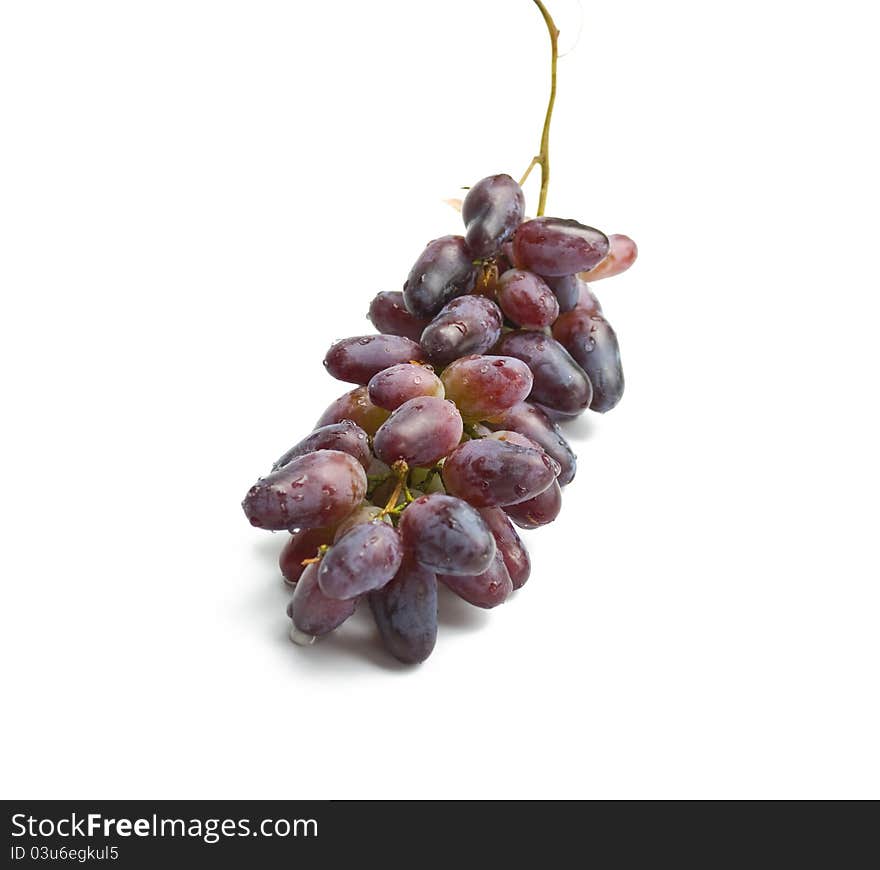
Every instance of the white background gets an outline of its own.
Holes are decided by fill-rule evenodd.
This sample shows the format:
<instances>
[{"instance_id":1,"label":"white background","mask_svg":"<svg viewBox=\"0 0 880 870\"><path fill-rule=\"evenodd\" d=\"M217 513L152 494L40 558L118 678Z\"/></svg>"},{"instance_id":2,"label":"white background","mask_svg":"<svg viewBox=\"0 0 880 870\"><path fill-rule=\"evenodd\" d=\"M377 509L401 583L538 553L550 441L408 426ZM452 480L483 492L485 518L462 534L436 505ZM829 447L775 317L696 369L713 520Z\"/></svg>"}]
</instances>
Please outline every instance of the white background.
<instances>
[{"instance_id":1,"label":"white background","mask_svg":"<svg viewBox=\"0 0 880 870\"><path fill-rule=\"evenodd\" d=\"M537 148L548 83L548 44L539 14L529 2L24 2L0 4L0 351L3 371L2 534L3 791L6 797L521 797L878 797L878 357L876 54L869 2L590 2L578 47L560 61L548 211L637 238L641 259L627 275L594 286L621 340L628 387L620 408L570 427L581 468L555 525L528 535L534 567L530 583L505 606L486 614L443 597L438 649L423 667L402 668L382 652L366 617L309 650L290 645L276 558L284 540L249 528L238 505L247 487L345 390L320 364L331 339L371 331L363 314L378 289L398 289L425 242L460 225L443 200L490 172L521 173ZM572 41L572 3L558 1L563 47Z\"/></svg>"}]
</instances>

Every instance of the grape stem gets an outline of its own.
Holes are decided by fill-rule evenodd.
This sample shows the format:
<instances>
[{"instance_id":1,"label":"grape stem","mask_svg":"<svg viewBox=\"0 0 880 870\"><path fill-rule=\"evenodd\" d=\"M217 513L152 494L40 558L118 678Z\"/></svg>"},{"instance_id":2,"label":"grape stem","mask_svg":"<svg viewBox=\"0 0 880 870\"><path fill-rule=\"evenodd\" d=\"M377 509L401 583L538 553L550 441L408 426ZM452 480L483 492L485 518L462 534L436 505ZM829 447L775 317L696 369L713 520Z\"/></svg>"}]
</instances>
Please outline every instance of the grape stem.
<instances>
[{"instance_id":1,"label":"grape stem","mask_svg":"<svg viewBox=\"0 0 880 870\"><path fill-rule=\"evenodd\" d=\"M320 545L318 549L315 557L305 559L301 561L301 565L304 566L317 563L321 561L326 552L330 549L329 545Z\"/></svg>"},{"instance_id":2,"label":"grape stem","mask_svg":"<svg viewBox=\"0 0 880 870\"><path fill-rule=\"evenodd\" d=\"M394 489L381 512L377 515L376 520L380 519L385 516L394 512L397 506L397 502L403 492L405 500L405 505L414 500L406 482L409 471L407 463L403 460L398 460L392 464L392 469L397 478L397 482Z\"/></svg>"},{"instance_id":3,"label":"grape stem","mask_svg":"<svg viewBox=\"0 0 880 870\"><path fill-rule=\"evenodd\" d=\"M537 216L544 216L550 174L549 151L549 136L551 120L556 96L558 49L558 41L559 31L542 0L533 0L540 12L546 24L550 38L551 46L551 89L541 137L539 154L534 157L520 180L520 186L524 185L534 167L539 164L541 168L541 182L537 212Z\"/></svg>"}]
</instances>

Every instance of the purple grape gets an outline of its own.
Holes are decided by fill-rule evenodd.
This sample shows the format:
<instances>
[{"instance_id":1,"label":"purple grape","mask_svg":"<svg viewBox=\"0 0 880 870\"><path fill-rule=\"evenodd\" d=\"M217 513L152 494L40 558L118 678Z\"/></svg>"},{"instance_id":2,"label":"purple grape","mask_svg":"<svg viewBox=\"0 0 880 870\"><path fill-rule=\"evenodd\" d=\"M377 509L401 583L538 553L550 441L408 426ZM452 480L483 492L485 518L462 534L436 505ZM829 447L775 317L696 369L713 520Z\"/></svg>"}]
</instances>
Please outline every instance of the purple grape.
<instances>
[{"instance_id":1,"label":"purple grape","mask_svg":"<svg viewBox=\"0 0 880 870\"><path fill-rule=\"evenodd\" d=\"M372 404L368 396L367 386L361 386L345 394L334 401L325 411L316 424L316 428L322 427L347 420L351 420L363 429L368 435L374 435L378 429L389 416L389 412Z\"/></svg>"},{"instance_id":2,"label":"purple grape","mask_svg":"<svg viewBox=\"0 0 880 870\"><path fill-rule=\"evenodd\" d=\"M384 645L393 656L402 662L409 664L419 663L428 658L434 648L437 632L437 585L434 573L406 556L395 577L380 590L370 593L369 602Z\"/></svg>"},{"instance_id":3,"label":"purple grape","mask_svg":"<svg viewBox=\"0 0 880 870\"><path fill-rule=\"evenodd\" d=\"M557 299L559 311L564 313L573 309L578 303L580 296L580 289L582 283L577 275L568 275L559 277L549 277L545 280Z\"/></svg>"},{"instance_id":4,"label":"purple grape","mask_svg":"<svg viewBox=\"0 0 880 870\"><path fill-rule=\"evenodd\" d=\"M245 513L252 525L271 530L330 526L340 521L362 501L367 489L367 480L363 467L349 454L333 450L320 450L313 453L295 458L284 467L259 480L248 492L242 504Z\"/></svg>"},{"instance_id":5,"label":"purple grape","mask_svg":"<svg viewBox=\"0 0 880 870\"><path fill-rule=\"evenodd\" d=\"M318 564L313 563L307 566L300 577L293 596L286 610L298 631L313 637L327 634L336 628L352 615L356 607L356 600L341 600L329 598L321 592L318 582Z\"/></svg>"},{"instance_id":6,"label":"purple grape","mask_svg":"<svg viewBox=\"0 0 880 870\"><path fill-rule=\"evenodd\" d=\"M337 450L351 455L367 469L372 460L368 438L364 430L351 420L339 422L318 428L287 451L273 466L273 471L282 468L295 458L322 449Z\"/></svg>"},{"instance_id":7,"label":"purple grape","mask_svg":"<svg viewBox=\"0 0 880 870\"><path fill-rule=\"evenodd\" d=\"M567 485L575 478L577 464L575 455L559 428L543 410L528 402L522 402L505 411L491 422L490 428L516 431L536 442L544 451L559 463L561 469L558 479L560 485Z\"/></svg>"},{"instance_id":8,"label":"purple grape","mask_svg":"<svg viewBox=\"0 0 880 870\"><path fill-rule=\"evenodd\" d=\"M510 443L486 438L468 441L457 448L445 461L442 472L443 483L447 492L479 507L510 505L536 496L555 482L559 469L558 464L541 450L522 447Z\"/></svg>"},{"instance_id":9,"label":"purple grape","mask_svg":"<svg viewBox=\"0 0 880 870\"><path fill-rule=\"evenodd\" d=\"M625 385L617 337L612 327L601 315L592 313L584 308L577 308L561 317L554 329L554 336L568 351L589 377L593 390L590 409L602 413L615 407L622 397Z\"/></svg>"},{"instance_id":10,"label":"purple grape","mask_svg":"<svg viewBox=\"0 0 880 870\"><path fill-rule=\"evenodd\" d=\"M482 354L493 346L501 335L502 316L497 304L482 296L468 295L454 299L445 306L425 329L420 339L422 348L430 360L441 365L445 365L462 356L470 354Z\"/></svg>"},{"instance_id":11,"label":"purple grape","mask_svg":"<svg viewBox=\"0 0 880 870\"><path fill-rule=\"evenodd\" d=\"M526 549L518 534L507 515L502 509L495 507L479 508L479 513L489 527L496 542L496 546L502 557L515 590L521 588L529 578L531 566L530 558Z\"/></svg>"},{"instance_id":12,"label":"purple grape","mask_svg":"<svg viewBox=\"0 0 880 870\"><path fill-rule=\"evenodd\" d=\"M511 269L500 276L498 292L498 303L505 315L514 323L525 329L542 329L552 324L559 314L560 306L557 298L541 277L529 271Z\"/></svg>"},{"instance_id":13,"label":"purple grape","mask_svg":"<svg viewBox=\"0 0 880 870\"><path fill-rule=\"evenodd\" d=\"M463 237L449 235L430 242L413 266L403 289L403 296L407 310L417 318L430 319L450 300L470 292L476 282L477 270Z\"/></svg>"},{"instance_id":14,"label":"purple grape","mask_svg":"<svg viewBox=\"0 0 880 870\"><path fill-rule=\"evenodd\" d=\"M492 418L525 399L533 388L533 376L526 363L508 356L481 356L475 355L461 358L450 364L441 375L447 398L455 402L464 419L478 421Z\"/></svg>"},{"instance_id":15,"label":"purple grape","mask_svg":"<svg viewBox=\"0 0 880 870\"><path fill-rule=\"evenodd\" d=\"M302 564L303 560L314 558L317 554L320 547L331 544L333 537L333 533L331 529L323 527L318 528L300 529L292 532L280 554L279 565L282 574L286 582L291 585L296 583L299 579L306 567Z\"/></svg>"},{"instance_id":16,"label":"purple grape","mask_svg":"<svg viewBox=\"0 0 880 870\"><path fill-rule=\"evenodd\" d=\"M425 360L424 352L418 344L405 337L381 334L377 335L351 337L335 342L325 356L324 366L333 377L346 382L366 385L375 374L387 368L400 363Z\"/></svg>"},{"instance_id":17,"label":"purple grape","mask_svg":"<svg viewBox=\"0 0 880 870\"><path fill-rule=\"evenodd\" d=\"M430 367L408 363L404 363L393 366L378 373L372 377L368 385L368 395L373 404L391 411L410 399L427 396L443 399L445 395L445 390L440 379Z\"/></svg>"},{"instance_id":18,"label":"purple grape","mask_svg":"<svg viewBox=\"0 0 880 870\"><path fill-rule=\"evenodd\" d=\"M378 293L371 302L367 316L379 333L402 336L418 342L423 331L429 321L414 317L405 307L403 293L399 291L384 291Z\"/></svg>"},{"instance_id":19,"label":"purple grape","mask_svg":"<svg viewBox=\"0 0 880 870\"><path fill-rule=\"evenodd\" d=\"M380 521L355 526L338 540L321 560L318 575L318 581L322 592L328 597L338 599L351 599L383 586L396 574L403 557L403 550L399 535L394 527Z\"/></svg>"},{"instance_id":20,"label":"purple grape","mask_svg":"<svg viewBox=\"0 0 880 870\"><path fill-rule=\"evenodd\" d=\"M440 398L422 397L409 400L396 409L376 433L373 446L376 456L384 462L390 465L399 460L404 460L410 466L430 466L445 456L457 446L463 434L463 425L461 416L453 403Z\"/></svg>"},{"instance_id":21,"label":"purple grape","mask_svg":"<svg viewBox=\"0 0 880 870\"><path fill-rule=\"evenodd\" d=\"M535 380L529 399L567 414L576 414L589 407L592 397L592 388L589 378L561 344L542 333L526 331L514 331L503 336L495 349L499 352L526 362ZM451 392L447 384L447 396Z\"/></svg>"},{"instance_id":22,"label":"purple grape","mask_svg":"<svg viewBox=\"0 0 880 870\"><path fill-rule=\"evenodd\" d=\"M519 184L507 174L499 174L482 179L469 190L462 204L462 217L466 227L466 244L474 258L485 258L497 252L503 243L509 239L523 219L525 203L524 196Z\"/></svg>"},{"instance_id":23,"label":"purple grape","mask_svg":"<svg viewBox=\"0 0 880 870\"><path fill-rule=\"evenodd\" d=\"M480 575L438 575L437 579L442 582L457 595L472 605L488 609L503 603L513 591L513 584L500 551L497 550L489 568Z\"/></svg>"},{"instance_id":24,"label":"purple grape","mask_svg":"<svg viewBox=\"0 0 880 870\"><path fill-rule=\"evenodd\" d=\"M460 499L448 495L432 494L416 499L404 510L398 527L406 550L425 568L445 574L480 574L491 565L496 549L495 540L486 524L474 508Z\"/></svg>"},{"instance_id":25,"label":"purple grape","mask_svg":"<svg viewBox=\"0 0 880 870\"><path fill-rule=\"evenodd\" d=\"M516 231L514 238L514 252L517 265L546 276L565 276L593 268L606 256L609 250L609 240L603 232L573 220L547 217L540 217L521 224Z\"/></svg>"},{"instance_id":26,"label":"purple grape","mask_svg":"<svg viewBox=\"0 0 880 870\"><path fill-rule=\"evenodd\" d=\"M602 279L620 274L628 269L635 261L638 253L636 243L628 236L621 234L612 234L608 236L610 250L607 255L602 261L583 276L586 280L593 281Z\"/></svg>"},{"instance_id":27,"label":"purple grape","mask_svg":"<svg viewBox=\"0 0 880 870\"><path fill-rule=\"evenodd\" d=\"M505 506L504 510L514 523L525 529L534 529L547 524L556 519L561 509L562 501L562 492L558 482L554 481L552 485L535 497L526 501L513 505Z\"/></svg>"}]
</instances>

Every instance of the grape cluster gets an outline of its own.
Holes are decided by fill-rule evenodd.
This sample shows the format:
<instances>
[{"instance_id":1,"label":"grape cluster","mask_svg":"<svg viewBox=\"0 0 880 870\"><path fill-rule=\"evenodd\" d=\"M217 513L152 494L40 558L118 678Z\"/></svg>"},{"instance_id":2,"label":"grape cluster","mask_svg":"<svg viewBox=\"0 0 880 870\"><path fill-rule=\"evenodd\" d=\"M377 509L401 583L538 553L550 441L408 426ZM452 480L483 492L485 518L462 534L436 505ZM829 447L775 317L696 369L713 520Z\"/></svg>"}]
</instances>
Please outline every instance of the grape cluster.
<instances>
[{"instance_id":1,"label":"grape cluster","mask_svg":"<svg viewBox=\"0 0 880 870\"><path fill-rule=\"evenodd\" d=\"M404 663L422 662L434 648L437 630L437 582L475 606L493 608L526 582L530 572L529 556L514 526L531 530L555 520L561 509L563 489L576 475L576 457L556 423L590 410L605 412L619 403L624 386L617 338L587 282L619 274L635 261L637 247L627 236L606 234L572 220L543 217L526 220L521 186L504 174L485 178L470 189L462 205L465 236L449 235L430 242L416 261L401 292L380 292L371 302L368 317L379 333L340 340L330 347L323 364L333 377L356 386L328 406L313 432L285 453L246 494L242 507L252 526L291 532L280 558L281 574L295 589L288 608L294 641L305 644L336 629L366 598L387 650Z\"/></svg>"}]
</instances>

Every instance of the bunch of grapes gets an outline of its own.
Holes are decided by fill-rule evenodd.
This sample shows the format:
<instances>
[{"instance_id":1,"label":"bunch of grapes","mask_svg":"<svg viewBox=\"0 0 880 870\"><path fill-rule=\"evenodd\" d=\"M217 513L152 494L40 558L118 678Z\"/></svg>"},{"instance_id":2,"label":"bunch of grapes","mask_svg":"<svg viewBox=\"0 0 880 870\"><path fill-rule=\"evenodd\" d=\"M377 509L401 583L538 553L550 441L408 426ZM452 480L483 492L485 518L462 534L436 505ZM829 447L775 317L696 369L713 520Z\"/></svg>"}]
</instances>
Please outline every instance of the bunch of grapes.
<instances>
[{"instance_id":1,"label":"bunch of grapes","mask_svg":"<svg viewBox=\"0 0 880 870\"><path fill-rule=\"evenodd\" d=\"M323 364L333 377L356 386L327 407L312 433L285 453L246 494L242 508L253 526L291 532L279 560L283 576L295 589L288 608L294 642L309 643L339 627L366 599L387 650L403 663L421 662L433 651L437 632L437 583L442 583L467 602L486 609L502 603L529 578L531 560L514 526L532 530L555 520L561 509L563 488L575 478L576 457L556 423L591 410L605 413L620 401L624 384L617 338L587 282L624 272L636 258L636 246L626 235L607 235L573 220L543 217L524 221L524 199L520 184L504 174L485 178L470 189L462 205L465 236L449 235L430 242L412 267L402 292L380 292L371 302L368 317L380 334L347 338L331 345Z\"/></svg>"}]
</instances>

